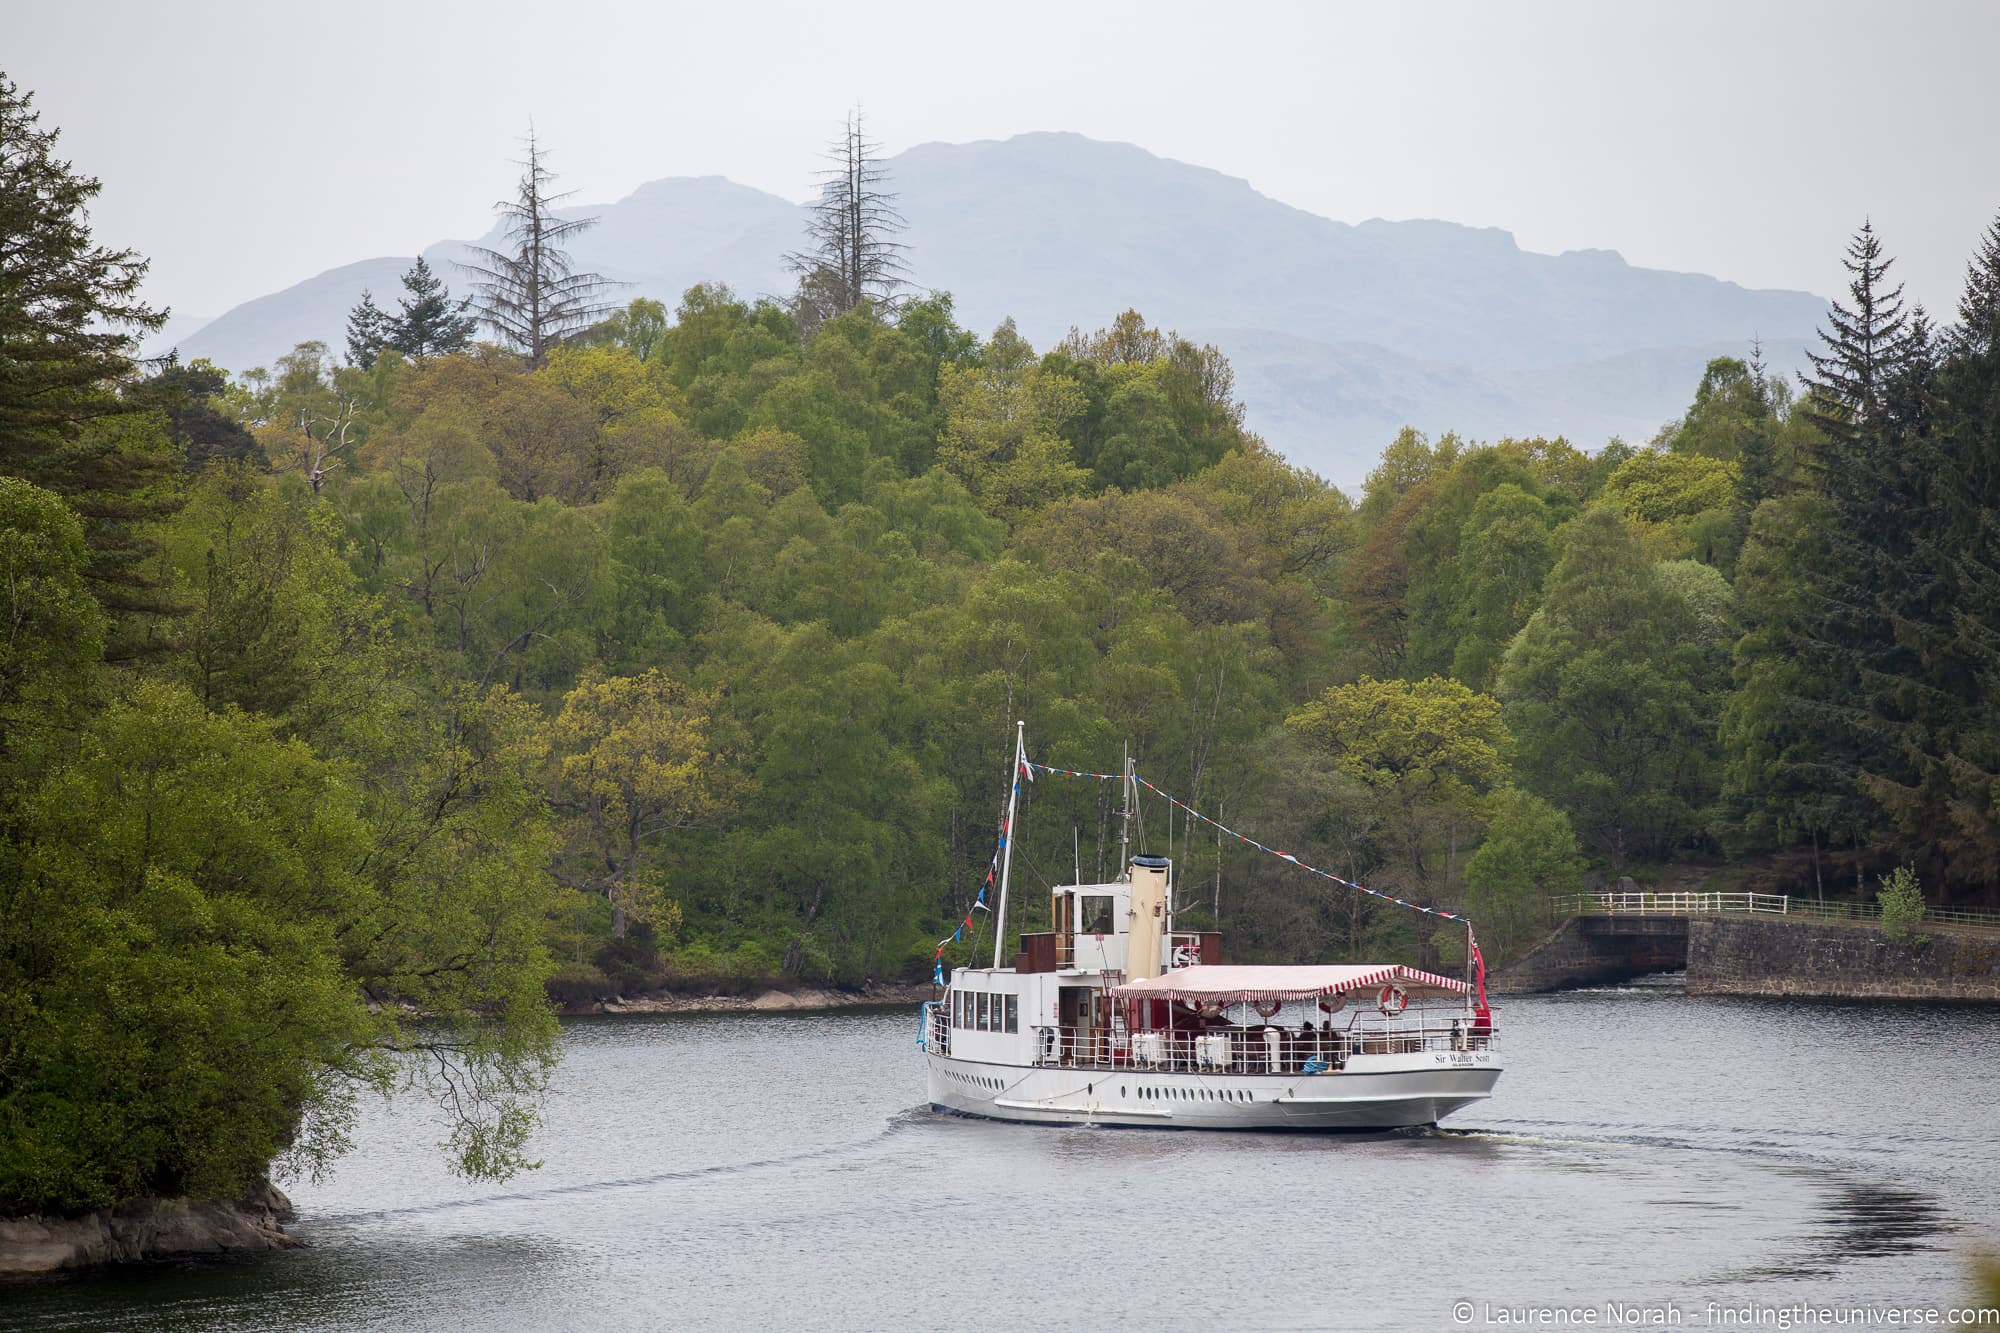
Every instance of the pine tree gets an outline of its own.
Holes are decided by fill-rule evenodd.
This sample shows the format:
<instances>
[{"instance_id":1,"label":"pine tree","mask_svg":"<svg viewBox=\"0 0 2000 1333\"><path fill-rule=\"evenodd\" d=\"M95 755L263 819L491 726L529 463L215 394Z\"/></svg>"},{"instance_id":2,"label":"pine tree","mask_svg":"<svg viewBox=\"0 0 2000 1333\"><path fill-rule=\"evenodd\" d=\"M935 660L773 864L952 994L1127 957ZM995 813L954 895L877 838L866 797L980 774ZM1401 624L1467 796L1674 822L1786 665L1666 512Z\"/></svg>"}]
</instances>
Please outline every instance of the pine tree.
<instances>
[{"instance_id":1,"label":"pine tree","mask_svg":"<svg viewBox=\"0 0 2000 1333\"><path fill-rule=\"evenodd\" d=\"M879 144L867 138L859 108L846 119L842 136L830 146L827 157L834 165L824 174L820 198L810 207L806 249L787 255L787 261L801 279L795 310L803 333L809 335L820 323L868 303L886 311L895 309L900 291L908 285L904 243L897 239L908 224L896 208L896 195L887 188L888 171L879 158Z\"/></svg>"},{"instance_id":2,"label":"pine tree","mask_svg":"<svg viewBox=\"0 0 2000 1333\"><path fill-rule=\"evenodd\" d=\"M551 192L554 177L545 164L545 156L531 131L516 197L496 203L511 252L473 247L481 262L461 266L476 279L470 305L476 317L527 357L531 366L541 366L550 351L583 331L614 308L599 298L613 284L599 274L576 271L565 244L600 221L597 217L561 218L555 208L571 195Z\"/></svg>"},{"instance_id":3,"label":"pine tree","mask_svg":"<svg viewBox=\"0 0 2000 1333\"><path fill-rule=\"evenodd\" d=\"M351 311L346 326L347 351L349 363L363 370L371 370L383 347L389 343L392 331L391 319L373 300L371 291L364 289L361 300Z\"/></svg>"},{"instance_id":4,"label":"pine tree","mask_svg":"<svg viewBox=\"0 0 2000 1333\"><path fill-rule=\"evenodd\" d=\"M1939 660L1956 668L1947 682L1956 703L1954 725L1942 729L1933 748L1948 776L1948 825L1941 840L1951 878L1963 883L2000 884L2000 809L1992 795L2000 786L2000 219L1994 220L1969 266L1956 326L1944 340L1945 353L1936 378L1936 446L1931 455L1940 522L1925 555L1950 577L1950 647Z\"/></svg>"},{"instance_id":5,"label":"pine tree","mask_svg":"<svg viewBox=\"0 0 2000 1333\"><path fill-rule=\"evenodd\" d=\"M2000 218L1996 218L1983 235L1980 249L1968 266L1966 288L1958 305L1959 325L1954 338L1957 352L1977 357L1989 356L2000 350Z\"/></svg>"},{"instance_id":6,"label":"pine tree","mask_svg":"<svg viewBox=\"0 0 2000 1333\"><path fill-rule=\"evenodd\" d=\"M1730 792L1751 823L1812 836L1816 866L1821 841L1849 844L1857 892L1864 885L1864 850L1892 836L1875 783L1909 783L1917 774L1901 741L1910 712L1894 685L1910 665L1889 602L1915 538L1911 460L1890 408L1915 387L1907 376L1911 333L1878 238L1865 224L1848 249L1851 305L1833 302L1798 412L1817 429L1802 487L1765 512L1754 507L1766 482L1748 482L1738 496L1748 537L1736 575L1748 630L1735 651L1739 689L1723 718ZM1751 459L1758 473L1768 473L1768 459Z\"/></svg>"},{"instance_id":7,"label":"pine tree","mask_svg":"<svg viewBox=\"0 0 2000 1333\"><path fill-rule=\"evenodd\" d=\"M1807 406L1811 418L1828 436L1845 442L1883 426L1889 381L1904 359L1910 330L1902 306L1902 285L1888 285L1888 274L1894 260L1884 257L1880 241L1867 220L1849 245L1843 265L1850 274L1851 309L1836 300L1829 309L1829 328L1819 333L1826 352L1808 352L1815 373L1804 381L1813 394Z\"/></svg>"},{"instance_id":8,"label":"pine tree","mask_svg":"<svg viewBox=\"0 0 2000 1333\"><path fill-rule=\"evenodd\" d=\"M1870 804L1847 809L1858 883L1863 873L1860 845L1902 844L1935 856L1946 783L1932 741L1952 711L1935 656L1949 635L1950 577L1931 552L1938 513L1932 502L1930 403L1936 368L1935 340L1922 307L1904 311L1901 287L1887 281L1892 262L1866 222L1847 251L1851 306L1833 303L1803 407L1822 435L1810 465L1824 505L1826 559L1803 566L1797 650L1802 671L1799 687L1789 698L1829 797L1860 791Z\"/></svg>"},{"instance_id":9,"label":"pine tree","mask_svg":"<svg viewBox=\"0 0 2000 1333\"><path fill-rule=\"evenodd\" d=\"M84 522L94 594L112 612L155 610L159 599L141 570L145 549L134 526L168 504L157 484L173 470L170 447L148 418L133 415L115 390L132 372L135 335L158 328L166 318L138 298L148 264L133 251L101 247L92 237L87 208L101 186L54 155L59 131L41 128L31 95L0 73L0 474L21 477L62 496Z\"/></svg>"},{"instance_id":10,"label":"pine tree","mask_svg":"<svg viewBox=\"0 0 2000 1333\"><path fill-rule=\"evenodd\" d=\"M1739 442L1735 484L1733 549L1739 549L1748 532L1750 520L1758 505L1775 493L1777 484L1776 432L1778 403L1773 398L1783 391L1783 382L1774 383L1765 368L1760 342L1754 340L1749 364L1750 418Z\"/></svg>"},{"instance_id":11,"label":"pine tree","mask_svg":"<svg viewBox=\"0 0 2000 1333\"><path fill-rule=\"evenodd\" d=\"M397 315L391 318L387 344L414 361L463 351L469 346L479 320L468 312L471 297L454 304L445 285L421 256L402 279L406 293Z\"/></svg>"}]
</instances>

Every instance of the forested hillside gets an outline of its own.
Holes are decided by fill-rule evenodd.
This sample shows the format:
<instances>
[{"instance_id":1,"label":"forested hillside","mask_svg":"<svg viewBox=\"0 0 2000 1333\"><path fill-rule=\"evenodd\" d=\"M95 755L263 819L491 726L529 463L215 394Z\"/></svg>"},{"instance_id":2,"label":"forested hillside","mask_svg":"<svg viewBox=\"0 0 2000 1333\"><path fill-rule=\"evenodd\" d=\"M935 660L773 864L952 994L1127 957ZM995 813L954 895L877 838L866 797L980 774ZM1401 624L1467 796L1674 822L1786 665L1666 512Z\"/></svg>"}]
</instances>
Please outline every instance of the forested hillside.
<instances>
[{"instance_id":1,"label":"forested hillside","mask_svg":"<svg viewBox=\"0 0 2000 1333\"><path fill-rule=\"evenodd\" d=\"M134 296L144 263L92 244L80 210L94 188L54 159L24 97L0 81L10 140L9 236L0 409L0 980L0 1199L74 1209L150 1192L227 1193L288 1147L309 1163L337 1150L353 1089L418 1076L451 1116L467 1170L510 1169L552 1048L546 995L928 977L935 943L969 908L991 858L1016 718L1037 761L1109 771L1126 751L1160 789L1350 879L1470 912L1497 957L1532 939L1551 893L1688 856L1753 862L1792 891L1871 896L1879 873L1910 864L1933 898L1993 898L2000 871L1995 669L2000 663L2000 223L1987 236L1950 329L1899 308L1876 237L1863 229L1811 383L1795 389L1749 356L1710 363L1682 420L1647 445L1584 453L1562 440L1397 436L1355 498L1283 460L1246 431L1227 356L1128 312L1049 347L959 327L949 298L896 291L894 250L825 250L786 304L696 285L677 306L610 302L592 280L529 250L496 254L476 311L492 330L540 301L514 345L470 344L466 313L427 272L355 314L346 358L309 343L266 371L131 363L128 336L159 321ZM1184 922L1219 922L1238 957L1454 962L1462 941L1192 828L1149 798L1138 841L1179 860ZM1033 926L1051 881L1116 871L1115 788L1050 776L1029 787L1015 864L1015 929Z\"/></svg>"}]
</instances>

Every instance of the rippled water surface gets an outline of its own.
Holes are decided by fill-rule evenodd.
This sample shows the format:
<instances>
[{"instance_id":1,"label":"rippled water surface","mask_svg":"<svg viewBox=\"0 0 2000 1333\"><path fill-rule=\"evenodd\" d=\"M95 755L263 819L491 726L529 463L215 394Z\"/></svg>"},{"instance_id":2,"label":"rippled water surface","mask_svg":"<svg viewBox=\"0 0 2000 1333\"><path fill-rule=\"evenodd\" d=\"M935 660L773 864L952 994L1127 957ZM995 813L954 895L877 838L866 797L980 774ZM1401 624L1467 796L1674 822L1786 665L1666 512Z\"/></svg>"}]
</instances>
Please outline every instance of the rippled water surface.
<instances>
[{"instance_id":1,"label":"rippled water surface","mask_svg":"<svg viewBox=\"0 0 2000 1333\"><path fill-rule=\"evenodd\" d=\"M1335 1137L1005 1126L929 1112L910 1010L606 1019L572 1022L537 1170L503 1186L469 1186L448 1176L433 1146L441 1132L414 1107L371 1108L354 1152L324 1184L292 1186L307 1250L224 1261L170 1264L0 1288L0 1325L8 1328L585 1330L639 1328L1450 1328L1457 1298L1493 1307L1586 1303L1960 1305L1972 1245L2000 1241L2000 1010L1693 999L1665 986L1511 999L1499 1010L1507 1066L1495 1097L1427 1133Z\"/></svg>"}]
</instances>

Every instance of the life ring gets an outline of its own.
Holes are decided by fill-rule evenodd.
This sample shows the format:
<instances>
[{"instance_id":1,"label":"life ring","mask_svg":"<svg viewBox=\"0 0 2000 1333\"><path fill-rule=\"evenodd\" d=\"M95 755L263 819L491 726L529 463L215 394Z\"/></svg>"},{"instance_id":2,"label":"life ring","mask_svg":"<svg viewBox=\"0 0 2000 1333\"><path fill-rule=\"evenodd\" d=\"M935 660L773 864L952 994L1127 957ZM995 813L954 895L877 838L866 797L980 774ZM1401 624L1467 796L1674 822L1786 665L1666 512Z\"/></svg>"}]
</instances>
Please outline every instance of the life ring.
<instances>
[{"instance_id":1,"label":"life ring","mask_svg":"<svg viewBox=\"0 0 2000 1333\"><path fill-rule=\"evenodd\" d=\"M1390 1017L1398 1016L1406 1009L1408 1001L1407 992L1392 983L1383 987L1378 996L1378 1009L1384 1015Z\"/></svg>"},{"instance_id":2,"label":"life ring","mask_svg":"<svg viewBox=\"0 0 2000 1333\"><path fill-rule=\"evenodd\" d=\"M1346 994L1343 992L1321 997L1318 1003L1318 1008L1323 1012L1330 1014L1340 1012L1346 1004Z\"/></svg>"},{"instance_id":3,"label":"life ring","mask_svg":"<svg viewBox=\"0 0 2000 1333\"><path fill-rule=\"evenodd\" d=\"M1253 1002L1253 1007L1261 1018L1269 1019L1276 1015L1282 1007L1282 1000L1272 1000L1267 1003L1260 1001Z\"/></svg>"}]
</instances>

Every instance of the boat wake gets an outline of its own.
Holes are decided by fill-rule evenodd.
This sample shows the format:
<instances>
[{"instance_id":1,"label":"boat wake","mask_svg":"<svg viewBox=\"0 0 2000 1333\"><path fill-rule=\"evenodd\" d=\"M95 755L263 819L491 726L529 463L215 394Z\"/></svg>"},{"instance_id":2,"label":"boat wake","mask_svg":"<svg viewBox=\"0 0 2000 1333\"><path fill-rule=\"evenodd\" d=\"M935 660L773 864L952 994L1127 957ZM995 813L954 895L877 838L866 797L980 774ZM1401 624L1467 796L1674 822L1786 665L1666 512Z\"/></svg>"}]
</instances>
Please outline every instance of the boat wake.
<instances>
[{"instance_id":1,"label":"boat wake","mask_svg":"<svg viewBox=\"0 0 2000 1333\"><path fill-rule=\"evenodd\" d=\"M313 1226L344 1227L390 1219L447 1213L454 1211L553 1200L713 1179L833 1159L874 1148L932 1114L927 1107L906 1109L891 1116L879 1133L864 1138L831 1144L796 1153L758 1159L493 1194L470 1198L441 1200L395 1208L336 1212L317 1212L310 1220Z\"/></svg>"}]
</instances>

